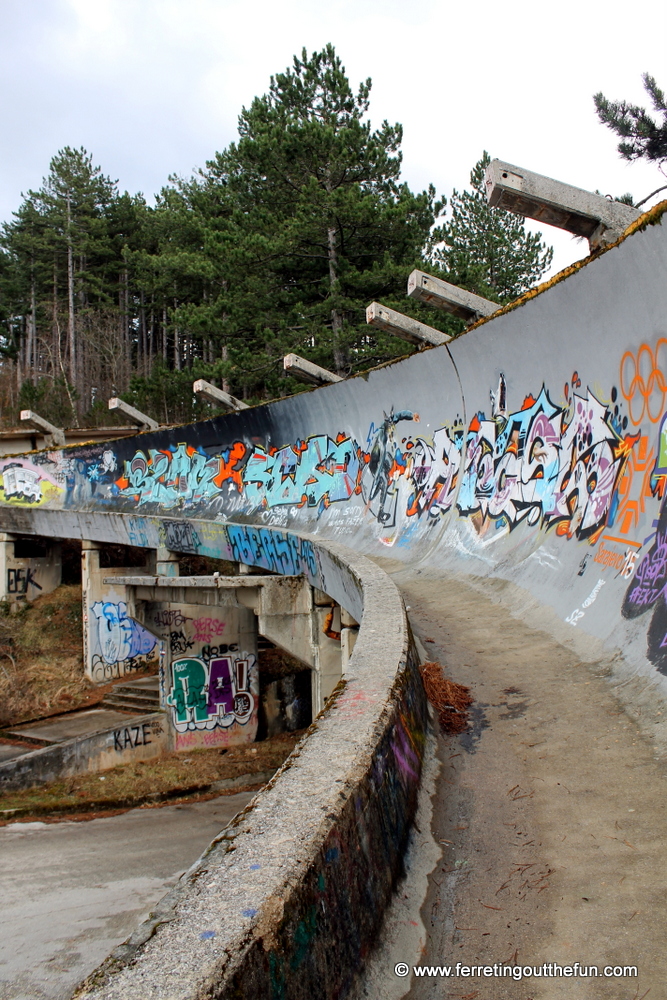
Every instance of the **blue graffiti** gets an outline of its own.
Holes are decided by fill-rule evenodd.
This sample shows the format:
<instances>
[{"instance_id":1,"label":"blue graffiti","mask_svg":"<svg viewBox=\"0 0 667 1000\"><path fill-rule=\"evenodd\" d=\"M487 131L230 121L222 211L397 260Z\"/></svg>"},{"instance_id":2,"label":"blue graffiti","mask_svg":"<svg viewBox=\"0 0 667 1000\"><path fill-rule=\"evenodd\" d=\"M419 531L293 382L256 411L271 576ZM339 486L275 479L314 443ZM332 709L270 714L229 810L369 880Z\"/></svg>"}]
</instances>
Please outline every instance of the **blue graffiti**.
<instances>
[{"instance_id":1,"label":"blue graffiti","mask_svg":"<svg viewBox=\"0 0 667 1000\"><path fill-rule=\"evenodd\" d=\"M360 465L360 448L352 438L341 435L334 441L327 435L321 434L271 452L257 445L249 458L243 472L243 482L247 499L254 505L271 508L280 505L318 507L320 512L335 502L349 500L352 495L359 492Z\"/></svg>"},{"instance_id":2,"label":"blue graffiti","mask_svg":"<svg viewBox=\"0 0 667 1000\"><path fill-rule=\"evenodd\" d=\"M157 639L137 622L127 616L127 606L124 602L97 601L90 610L97 620L93 634L97 641L98 649L93 651L99 653L107 664L115 664L132 658L150 653L155 647Z\"/></svg>"}]
</instances>

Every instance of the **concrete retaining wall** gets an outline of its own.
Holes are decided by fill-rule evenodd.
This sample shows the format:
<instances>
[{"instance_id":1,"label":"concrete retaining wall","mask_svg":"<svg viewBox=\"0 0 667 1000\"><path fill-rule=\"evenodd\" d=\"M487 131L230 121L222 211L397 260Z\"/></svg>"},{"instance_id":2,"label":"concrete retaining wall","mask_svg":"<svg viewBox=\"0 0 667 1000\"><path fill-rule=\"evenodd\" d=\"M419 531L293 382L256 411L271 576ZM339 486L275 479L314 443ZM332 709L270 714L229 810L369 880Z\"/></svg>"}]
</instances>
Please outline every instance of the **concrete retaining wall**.
<instances>
[{"instance_id":1,"label":"concrete retaining wall","mask_svg":"<svg viewBox=\"0 0 667 1000\"><path fill-rule=\"evenodd\" d=\"M292 544L306 546L314 561L313 581L337 599L352 596L361 629L343 681L329 706L269 785L232 824L126 945L120 947L76 995L88 998L203 997L332 998L346 995L376 934L399 872L416 800L427 719L425 699L402 600L390 578L364 558L350 555L336 546L292 538Z\"/></svg>"},{"instance_id":2,"label":"concrete retaining wall","mask_svg":"<svg viewBox=\"0 0 667 1000\"><path fill-rule=\"evenodd\" d=\"M36 750L0 764L0 791L5 792L20 790L78 774L108 770L118 765L140 760L152 759L171 749L168 726L163 713L152 713L139 717L128 716L127 725L91 733Z\"/></svg>"},{"instance_id":3,"label":"concrete retaining wall","mask_svg":"<svg viewBox=\"0 0 667 1000\"><path fill-rule=\"evenodd\" d=\"M362 626L343 692L288 769L237 826L231 855L220 844L195 872L173 911L132 965L87 995L115 997L239 995L302 996L343 995L370 936L396 869L416 783L423 704L400 601L386 581L386 629L373 624L363 571L334 544L466 576L505 603L508 613L534 619L583 654L606 660L621 697L653 727L658 750L667 748L667 401L667 203L630 226L627 238L452 342L350 380L190 427L167 429L122 441L14 457L0 495L2 531L86 538L230 558L284 573L301 573L342 605ZM348 847L338 878L328 878Z\"/></svg>"}]
</instances>

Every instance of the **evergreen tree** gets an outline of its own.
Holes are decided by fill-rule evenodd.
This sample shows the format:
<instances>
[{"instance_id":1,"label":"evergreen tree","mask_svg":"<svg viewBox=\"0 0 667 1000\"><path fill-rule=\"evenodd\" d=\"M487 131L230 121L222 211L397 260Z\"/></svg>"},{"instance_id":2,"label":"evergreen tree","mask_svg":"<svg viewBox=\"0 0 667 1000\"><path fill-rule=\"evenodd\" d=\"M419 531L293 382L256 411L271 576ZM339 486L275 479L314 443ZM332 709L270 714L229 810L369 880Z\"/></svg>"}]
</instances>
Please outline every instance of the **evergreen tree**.
<instances>
[{"instance_id":1,"label":"evergreen tree","mask_svg":"<svg viewBox=\"0 0 667 1000\"><path fill-rule=\"evenodd\" d=\"M655 120L644 108L625 101L609 101L600 91L593 97L599 121L606 125L622 139L617 148L623 158L630 161L642 159L657 163L660 168L667 160L667 105L664 93L658 86L655 78L648 73L644 73L642 77L644 87L652 102L654 110L663 116L662 122Z\"/></svg>"},{"instance_id":2,"label":"evergreen tree","mask_svg":"<svg viewBox=\"0 0 667 1000\"><path fill-rule=\"evenodd\" d=\"M486 150L471 172L470 183L472 190L454 191L450 200L451 218L433 234L442 244L433 255L434 261L444 269L447 280L494 301L503 302L512 300L534 286L551 264L554 251L541 242L539 235L526 233L524 220L513 213L489 206L484 191L485 171L491 160Z\"/></svg>"},{"instance_id":3,"label":"evergreen tree","mask_svg":"<svg viewBox=\"0 0 667 1000\"><path fill-rule=\"evenodd\" d=\"M398 300L405 309L405 279L410 269L423 263L423 251L442 206L432 189L415 195L400 180L402 126L385 123L374 131L368 119L370 79L354 92L332 45L315 54L295 57L293 67L271 79L269 94L258 98L239 117L239 140L210 162L194 188L180 189L189 204L202 204L211 221L202 218L204 245L225 247L219 259L216 306L209 300L204 310L230 330L223 338L235 368L252 393L253 373L274 391L285 392L285 381L274 378L285 350L296 350L342 375L404 352L404 346L366 326L364 311L370 299ZM421 315L424 311L417 304L406 307Z\"/></svg>"}]
</instances>

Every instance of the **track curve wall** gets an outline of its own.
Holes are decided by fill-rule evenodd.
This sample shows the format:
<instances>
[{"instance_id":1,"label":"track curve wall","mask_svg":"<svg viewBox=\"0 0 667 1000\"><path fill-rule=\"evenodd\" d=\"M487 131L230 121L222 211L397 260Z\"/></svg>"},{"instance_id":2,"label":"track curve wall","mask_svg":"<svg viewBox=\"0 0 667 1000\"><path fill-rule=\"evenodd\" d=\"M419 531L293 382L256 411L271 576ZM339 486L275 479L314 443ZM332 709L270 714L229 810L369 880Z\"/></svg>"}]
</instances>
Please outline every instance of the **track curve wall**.
<instances>
[{"instance_id":1,"label":"track curve wall","mask_svg":"<svg viewBox=\"0 0 667 1000\"><path fill-rule=\"evenodd\" d=\"M166 429L120 441L1 459L0 521L4 530L127 542L219 556L223 537L232 558L280 572L310 571L301 542L325 554L339 543L356 552L417 562L466 577L496 595L513 615L539 616L540 626L609 663L630 704L658 711L667 691L667 234L664 203L635 223L621 241L451 342L349 380L257 408L188 427ZM354 615L352 574L343 598L323 587ZM405 674L400 658L392 664L393 676Z\"/></svg>"}]
</instances>

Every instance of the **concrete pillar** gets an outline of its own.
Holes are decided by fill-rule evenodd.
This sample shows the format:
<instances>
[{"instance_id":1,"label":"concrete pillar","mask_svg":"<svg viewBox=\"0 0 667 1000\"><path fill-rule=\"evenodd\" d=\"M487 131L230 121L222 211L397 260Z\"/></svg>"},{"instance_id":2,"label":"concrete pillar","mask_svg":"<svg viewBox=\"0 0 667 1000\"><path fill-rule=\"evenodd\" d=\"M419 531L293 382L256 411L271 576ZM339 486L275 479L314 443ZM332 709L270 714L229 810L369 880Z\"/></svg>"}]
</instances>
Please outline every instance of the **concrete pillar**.
<instances>
[{"instance_id":1,"label":"concrete pillar","mask_svg":"<svg viewBox=\"0 0 667 1000\"><path fill-rule=\"evenodd\" d=\"M170 720L175 750L184 750L253 742L257 731L259 696L259 675L257 661L257 621L252 609L236 604L228 593L223 604L192 604L177 600L176 588L166 587L165 600L143 602L136 610L147 629L160 638L166 652L160 674L161 702Z\"/></svg>"},{"instance_id":2,"label":"concrete pillar","mask_svg":"<svg viewBox=\"0 0 667 1000\"><path fill-rule=\"evenodd\" d=\"M50 593L60 585L62 569L61 546L59 541L35 536L23 538L14 534L0 533L0 599L9 602L11 610L16 610L26 603L34 600L41 595Z\"/></svg>"},{"instance_id":3,"label":"concrete pillar","mask_svg":"<svg viewBox=\"0 0 667 1000\"><path fill-rule=\"evenodd\" d=\"M160 576L177 577L179 574L178 553L172 551L164 547L159 547L155 552L155 575Z\"/></svg>"},{"instance_id":4,"label":"concrete pillar","mask_svg":"<svg viewBox=\"0 0 667 1000\"><path fill-rule=\"evenodd\" d=\"M157 637L148 632L135 620L133 589L124 585L107 582L114 578L127 576L129 569L122 567L100 568L100 543L84 540L82 544L82 598L84 631L84 666L86 673L95 683L103 684L139 670L158 669L160 648ZM149 570L132 568L134 575L147 575Z\"/></svg>"}]
</instances>

